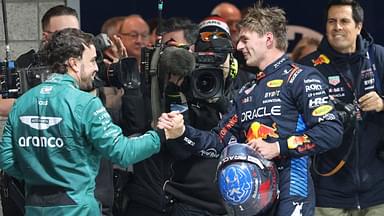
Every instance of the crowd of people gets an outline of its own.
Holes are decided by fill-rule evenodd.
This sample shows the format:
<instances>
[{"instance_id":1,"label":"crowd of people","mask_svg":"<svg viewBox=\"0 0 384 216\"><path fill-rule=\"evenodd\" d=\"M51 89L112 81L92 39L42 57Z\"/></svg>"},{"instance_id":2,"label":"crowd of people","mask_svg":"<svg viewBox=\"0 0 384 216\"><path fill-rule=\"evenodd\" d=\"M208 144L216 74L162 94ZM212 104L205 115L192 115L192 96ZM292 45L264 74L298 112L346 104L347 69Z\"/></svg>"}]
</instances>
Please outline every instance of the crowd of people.
<instances>
[{"instance_id":1,"label":"crowd of people","mask_svg":"<svg viewBox=\"0 0 384 216\"><path fill-rule=\"evenodd\" d=\"M384 48L376 43L364 27L364 11L357 0L330 0L325 11L325 33L322 41L304 37L288 56L287 19L284 9L257 3L242 12L235 5L226 2L218 4L207 17L198 23L179 17L147 21L138 14L114 17L105 21L101 28L107 46L100 49L94 36L80 30L78 15L74 9L63 5L54 6L46 12L41 22L43 36L39 50L26 52L16 60L16 66L22 68L34 67L36 55L43 56L45 64L51 67L51 76L15 99L0 98L0 115L8 118L0 142L1 196L3 215L100 215L199 216L236 215L247 209L247 215L338 216L371 216L382 215L384 210L384 136L380 133L384 117L384 89L382 85L384 73ZM263 199L255 192L236 203L228 201L217 182L217 168L221 163L220 154L229 146L238 143L246 144L248 148L276 166L278 178L274 183L279 190L269 205L246 206L246 199ZM154 105L153 94L158 96L159 104ZM230 195L238 195L241 191L233 189ZM235 183L240 184L245 179L238 177ZM157 72L154 81L153 67ZM160 109L159 117L154 109Z\"/></svg>"}]
</instances>

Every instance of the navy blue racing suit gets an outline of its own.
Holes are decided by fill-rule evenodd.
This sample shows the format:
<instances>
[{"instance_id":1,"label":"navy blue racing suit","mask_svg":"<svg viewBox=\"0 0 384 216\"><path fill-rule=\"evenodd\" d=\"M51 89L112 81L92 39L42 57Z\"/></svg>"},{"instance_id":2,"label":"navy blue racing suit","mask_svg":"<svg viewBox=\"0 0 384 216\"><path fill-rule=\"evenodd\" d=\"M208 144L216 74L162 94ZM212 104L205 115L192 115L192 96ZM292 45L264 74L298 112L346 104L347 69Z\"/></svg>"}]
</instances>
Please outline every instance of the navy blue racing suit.
<instances>
[{"instance_id":1,"label":"navy blue racing suit","mask_svg":"<svg viewBox=\"0 0 384 216\"><path fill-rule=\"evenodd\" d=\"M342 139L343 127L334 107L328 96L328 86L320 72L313 68L294 64L284 55L258 74L257 79L244 86L240 91L229 112L223 117L218 126L209 132L196 129L187 125L184 134L178 138L184 142L183 149L177 149L181 151L187 149L195 154L210 156L201 153L214 150L221 151L226 145L236 142L243 143L259 137L270 143L278 141L280 149L280 156L274 159L279 171L279 187L280 191L278 207L275 215L303 215L308 216L314 214L315 198L312 179L309 171L310 165L310 156L314 154L324 152L339 145ZM181 147L175 145L174 148Z\"/></svg>"}]
</instances>

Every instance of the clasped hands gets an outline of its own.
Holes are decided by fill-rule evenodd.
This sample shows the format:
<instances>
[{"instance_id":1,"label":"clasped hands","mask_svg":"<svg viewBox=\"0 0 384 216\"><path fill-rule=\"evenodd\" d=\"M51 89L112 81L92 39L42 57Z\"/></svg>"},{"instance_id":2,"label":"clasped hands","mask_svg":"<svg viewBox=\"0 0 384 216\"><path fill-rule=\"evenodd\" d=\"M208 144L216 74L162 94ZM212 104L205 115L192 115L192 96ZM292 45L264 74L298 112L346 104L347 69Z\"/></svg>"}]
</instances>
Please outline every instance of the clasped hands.
<instances>
[{"instance_id":1,"label":"clasped hands","mask_svg":"<svg viewBox=\"0 0 384 216\"><path fill-rule=\"evenodd\" d=\"M181 113L177 112L171 112L169 113L162 113L162 114L158 119L157 125L156 125L158 129L164 129L166 139L175 139L179 137L184 133L185 129L184 121L183 116Z\"/></svg>"}]
</instances>

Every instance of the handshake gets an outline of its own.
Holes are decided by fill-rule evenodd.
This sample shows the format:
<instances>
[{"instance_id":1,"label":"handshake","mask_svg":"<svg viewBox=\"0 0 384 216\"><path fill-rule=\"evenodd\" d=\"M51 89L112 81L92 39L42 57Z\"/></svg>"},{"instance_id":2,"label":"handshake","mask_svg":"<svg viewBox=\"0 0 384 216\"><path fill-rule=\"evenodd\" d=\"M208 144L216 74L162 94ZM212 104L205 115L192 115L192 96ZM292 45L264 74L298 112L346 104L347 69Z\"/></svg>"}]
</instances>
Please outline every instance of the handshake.
<instances>
[{"instance_id":1,"label":"handshake","mask_svg":"<svg viewBox=\"0 0 384 216\"><path fill-rule=\"evenodd\" d=\"M159 129L164 129L165 135L167 140L170 139L175 139L179 137L184 133L185 129L184 121L183 116L181 113L177 112L171 112L169 113L162 113L162 114L158 119L158 121L156 127Z\"/></svg>"}]
</instances>

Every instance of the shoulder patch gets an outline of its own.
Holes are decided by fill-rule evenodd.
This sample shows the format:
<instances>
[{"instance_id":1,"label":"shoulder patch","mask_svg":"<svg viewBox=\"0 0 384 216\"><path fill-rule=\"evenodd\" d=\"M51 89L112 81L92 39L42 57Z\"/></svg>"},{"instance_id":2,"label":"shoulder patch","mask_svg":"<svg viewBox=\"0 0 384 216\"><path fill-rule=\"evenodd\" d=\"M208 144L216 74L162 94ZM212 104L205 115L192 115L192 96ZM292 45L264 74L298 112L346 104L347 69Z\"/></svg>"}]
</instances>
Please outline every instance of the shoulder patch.
<instances>
[{"instance_id":1,"label":"shoulder patch","mask_svg":"<svg viewBox=\"0 0 384 216\"><path fill-rule=\"evenodd\" d=\"M255 80L251 80L253 81L248 82L245 84L243 86L239 91L239 94L243 93L248 94L252 91L257 84L256 84Z\"/></svg>"},{"instance_id":2,"label":"shoulder patch","mask_svg":"<svg viewBox=\"0 0 384 216\"><path fill-rule=\"evenodd\" d=\"M303 70L296 65L294 64L290 65L292 66L291 70L289 72L288 81L289 83L293 83L296 78L299 74L299 73L303 71Z\"/></svg>"},{"instance_id":3,"label":"shoulder patch","mask_svg":"<svg viewBox=\"0 0 384 216\"><path fill-rule=\"evenodd\" d=\"M313 59L312 60L313 66L315 66L323 64L328 64L330 63L330 59L325 55L323 54L321 54L317 57L319 58Z\"/></svg>"}]
</instances>

